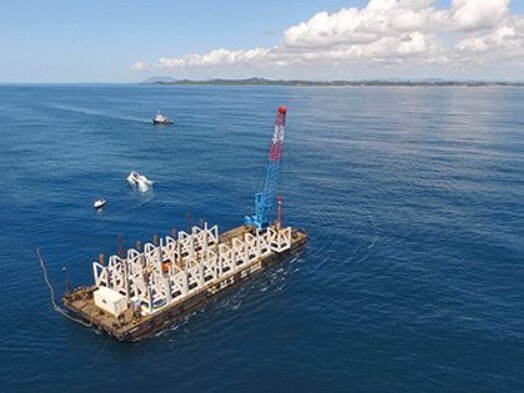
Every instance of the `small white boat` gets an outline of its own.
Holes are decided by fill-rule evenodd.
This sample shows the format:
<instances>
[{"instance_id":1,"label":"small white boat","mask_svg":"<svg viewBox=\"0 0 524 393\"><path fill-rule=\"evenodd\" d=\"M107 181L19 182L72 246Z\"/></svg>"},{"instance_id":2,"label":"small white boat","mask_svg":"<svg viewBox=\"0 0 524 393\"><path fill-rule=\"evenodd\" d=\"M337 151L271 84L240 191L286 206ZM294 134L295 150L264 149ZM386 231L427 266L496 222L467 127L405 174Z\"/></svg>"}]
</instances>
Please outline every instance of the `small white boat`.
<instances>
[{"instance_id":1,"label":"small white boat","mask_svg":"<svg viewBox=\"0 0 524 393\"><path fill-rule=\"evenodd\" d=\"M127 180L130 185L136 185L138 181L139 174L137 172L133 171L128 175Z\"/></svg>"},{"instance_id":2,"label":"small white boat","mask_svg":"<svg viewBox=\"0 0 524 393\"><path fill-rule=\"evenodd\" d=\"M94 203L94 207L95 209L99 209L106 205L107 201L103 198L98 198Z\"/></svg>"},{"instance_id":3,"label":"small white boat","mask_svg":"<svg viewBox=\"0 0 524 393\"><path fill-rule=\"evenodd\" d=\"M158 111L158 112L152 120L153 123L155 124L168 125L173 124L173 121L172 121L165 116L162 115L160 111Z\"/></svg>"},{"instance_id":4,"label":"small white boat","mask_svg":"<svg viewBox=\"0 0 524 393\"><path fill-rule=\"evenodd\" d=\"M143 175L140 175L137 171L133 171L128 175L127 179L128 183L133 186L138 186L138 187L142 192L146 191L152 186L153 182Z\"/></svg>"}]
</instances>

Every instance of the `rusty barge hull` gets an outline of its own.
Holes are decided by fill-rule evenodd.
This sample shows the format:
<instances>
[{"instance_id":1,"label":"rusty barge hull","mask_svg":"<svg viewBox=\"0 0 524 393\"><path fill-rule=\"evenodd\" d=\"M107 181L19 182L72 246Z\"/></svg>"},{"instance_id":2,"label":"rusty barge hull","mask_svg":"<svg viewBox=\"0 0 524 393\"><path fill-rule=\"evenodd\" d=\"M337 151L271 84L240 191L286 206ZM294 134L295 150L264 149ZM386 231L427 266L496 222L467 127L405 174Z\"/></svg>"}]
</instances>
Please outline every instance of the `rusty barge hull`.
<instances>
[{"instance_id":1,"label":"rusty barge hull","mask_svg":"<svg viewBox=\"0 0 524 393\"><path fill-rule=\"evenodd\" d=\"M226 269L221 267L220 272L216 277L206 276L208 267L200 267L201 277L200 282L196 276L194 283L188 286L191 281L191 274L187 273L190 266L189 257L203 265L202 261L206 260L203 253L209 257L209 252L207 248L208 241L206 235L205 246L200 248L200 257L191 254L195 250L190 250L186 253L178 247L178 253L171 258L174 266L169 269L184 268L188 277L185 296L180 296L180 300L173 299L159 310L155 310L150 302L151 312L137 316L133 309L128 309L117 317L97 307L93 294L104 282L99 280L97 285L79 288L63 297L62 303L69 313L73 314L97 329L120 341L134 342L140 341L177 323L189 314L233 290L270 266L282 262L288 261L306 245L308 237L304 231L288 228L289 242L286 247L278 252L267 252L263 255L259 254L249 258L248 241L248 236L258 236L258 230L243 226L231 230L221 235L214 248L218 254L219 244L223 244L219 250L226 250L228 244L233 250L235 242L240 245L237 239L246 239L246 258L236 266L238 262L237 258L233 257L234 269ZM165 266L166 257L160 252L160 266ZM260 239L257 238L256 244L260 249Z\"/></svg>"}]
</instances>

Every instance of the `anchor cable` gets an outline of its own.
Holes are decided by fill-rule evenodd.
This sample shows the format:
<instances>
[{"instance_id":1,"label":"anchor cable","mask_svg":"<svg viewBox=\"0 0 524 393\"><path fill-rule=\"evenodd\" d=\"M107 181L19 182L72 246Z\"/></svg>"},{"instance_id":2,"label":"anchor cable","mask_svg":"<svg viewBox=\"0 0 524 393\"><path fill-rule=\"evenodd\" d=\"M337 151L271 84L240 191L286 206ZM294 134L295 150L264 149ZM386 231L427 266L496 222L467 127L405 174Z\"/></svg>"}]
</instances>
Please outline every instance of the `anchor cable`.
<instances>
[{"instance_id":1,"label":"anchor cable","mask_svg":"<svg viewBox=\"0 0 524 393\"><path fill-rule=\"evenodd\" d=\"M39 260L40 266L43 271L44 280L50 292L50 297L53 310L65 317L86 327L91 327L92 325L91 323L87 323L70 315L66 312L56 303L55 292L53 287L48 277L47 269L45 263L41 254L41 249L39 246L36 250Z\"/></svg>"}]
</instances>

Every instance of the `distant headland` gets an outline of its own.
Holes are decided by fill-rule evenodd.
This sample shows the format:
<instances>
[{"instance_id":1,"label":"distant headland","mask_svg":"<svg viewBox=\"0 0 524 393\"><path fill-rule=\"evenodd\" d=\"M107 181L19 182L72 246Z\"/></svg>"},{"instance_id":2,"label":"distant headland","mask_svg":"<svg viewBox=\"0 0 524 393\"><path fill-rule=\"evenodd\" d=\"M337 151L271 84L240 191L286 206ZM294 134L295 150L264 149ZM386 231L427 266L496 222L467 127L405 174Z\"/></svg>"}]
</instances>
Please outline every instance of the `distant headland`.
<instances>
[{"instance_id":1,"label":"distant headland","mask_svg":"<svg viewBox=\"0 0 524 393\"><path fill-rule=\"evenodd\" d=\"M456 81L437 79L409 80L368 80L352 81L344 80L322 81L273 79L257 78L256 77L243 79L214 79L204 80L176 79L165 77L154 77L146 80L141 84L156 85L208 85L231 86L279 86L302 87L363 87L367 86L372 87L420 87L427 86L456 87L474 87L507 86L524 87L524 82L486 81Z\"/></svg>"}]
</instances>

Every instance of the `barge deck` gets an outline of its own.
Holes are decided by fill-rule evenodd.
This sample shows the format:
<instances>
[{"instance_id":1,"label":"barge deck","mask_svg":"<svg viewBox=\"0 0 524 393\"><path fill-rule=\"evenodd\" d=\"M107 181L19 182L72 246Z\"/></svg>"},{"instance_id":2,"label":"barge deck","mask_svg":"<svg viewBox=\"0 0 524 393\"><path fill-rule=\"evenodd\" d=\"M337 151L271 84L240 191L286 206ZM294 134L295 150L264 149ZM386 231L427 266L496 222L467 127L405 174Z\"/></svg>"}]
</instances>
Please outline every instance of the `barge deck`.
<instances>
[{"instance_id":1,"label":"barge deck","mask_svg":"<svg viewBox=\"0 0 524 393\"><path fill-rule=\"evenodd\" d=\"M298 251L307 243L308 237L305 232L296 229L273 226L260 230L252 226L239 226L219 235L217 227L208 228L207 223L202 227L193 227L190 233L180 231L176 239L168 236L155 244L147 243L142 250L129 249L125 258L110 256L107 266L103 261L93 263L95 285L76 289L63 297L62 303L68 311L100 330L121 341L139 341L176 323L188 314L247 280L270 265L285 260ZM106 307L109 300L114 300L113 307ZM103 297L106 292L110 295Z\"/></svg>"}]
</instances>

